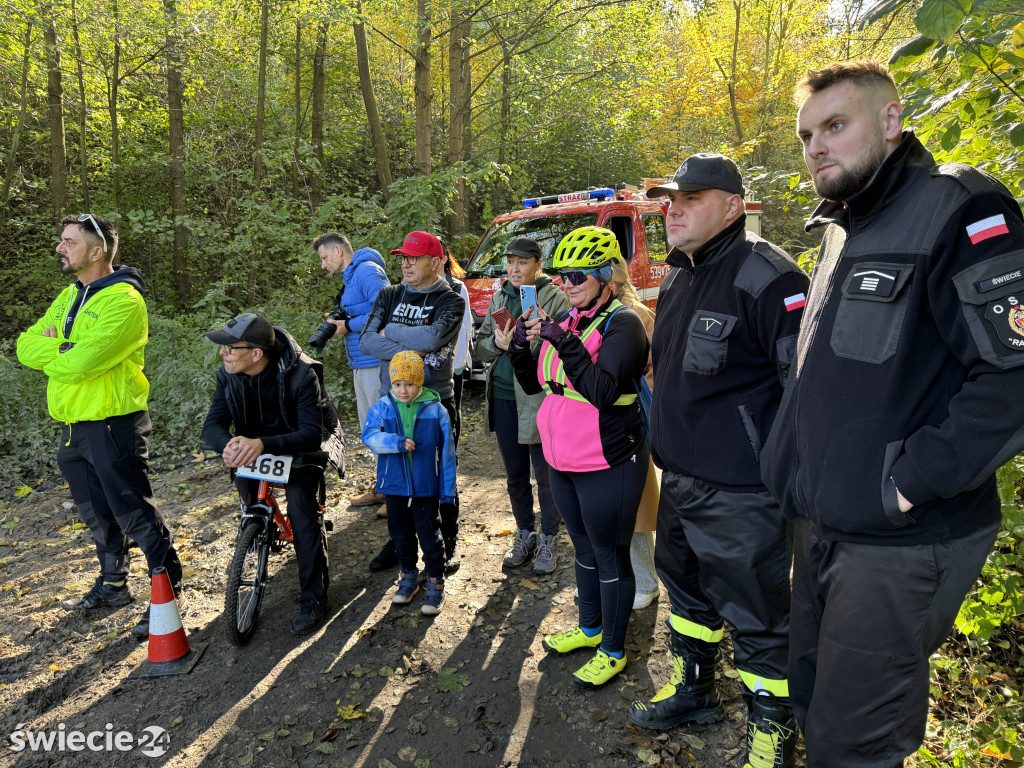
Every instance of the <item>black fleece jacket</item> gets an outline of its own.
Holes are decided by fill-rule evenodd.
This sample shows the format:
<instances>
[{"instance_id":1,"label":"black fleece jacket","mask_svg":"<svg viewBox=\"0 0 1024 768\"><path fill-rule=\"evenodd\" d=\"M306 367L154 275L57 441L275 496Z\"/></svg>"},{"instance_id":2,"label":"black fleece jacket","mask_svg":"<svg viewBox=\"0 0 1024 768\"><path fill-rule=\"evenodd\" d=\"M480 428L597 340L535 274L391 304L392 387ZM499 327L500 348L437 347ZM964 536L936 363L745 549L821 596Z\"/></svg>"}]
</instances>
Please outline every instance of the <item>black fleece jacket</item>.
<instances>
[{"instance_id":1,"label":"black fleece jacket","mask_svg":"<svg viewBox=\"0 0 1024 768\"><path fill-rule=\"evenodd\" d=\"M960 163L937 166L930 154L909 130L868 187L842 204L823 202L807 227L827 226L810 291L793 371L771 436L762 455L763 478L789 515L808 516L821 538L887 545L930 543L963 536L1000 518L994 470L1024 447L1024 220L1019 207L1005 188L988 175ZM914 506L906 516L897 509L897 488Z\"/></svg>"},{"instance_id":2,"label":"black fleece jacket","mask_svg":"<svg viewBox=\"0 0 1024 768\"><path fill-rule=\"evenodd\" d=\"M740 492L764 491L758 460L762 445L772 426L795 350L808 278L786 253L745 230L743 216L695 252L693 266L685 253L674 249L667 260L674 268L661 286L653 336L654 385L651 424L652 453L656 464L663 469L692 476L717 488Z\"/></svg>"}]
</instances>

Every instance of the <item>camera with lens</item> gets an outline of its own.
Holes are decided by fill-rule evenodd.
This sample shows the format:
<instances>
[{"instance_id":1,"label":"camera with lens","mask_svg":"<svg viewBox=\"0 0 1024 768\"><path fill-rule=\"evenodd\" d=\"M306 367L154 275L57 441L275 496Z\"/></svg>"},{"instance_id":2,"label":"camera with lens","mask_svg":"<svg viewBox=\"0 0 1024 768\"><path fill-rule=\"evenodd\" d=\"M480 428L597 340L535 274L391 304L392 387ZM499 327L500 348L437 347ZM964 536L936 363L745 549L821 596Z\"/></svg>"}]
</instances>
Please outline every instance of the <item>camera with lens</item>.
<instances>
[{"instance_id":1,"label":"camera with lens","mask_svg":"<svg viewBox=\"0 0 1024 768\"><path fill-rule=\"evenodd\" d=\"M337 330L337 326L330 321L348 320L349 316L339 305L335 305L324 321L307 343L311 347L318 350L322 350L330 339L334 336Z\"/></svg>"}]
</instances>

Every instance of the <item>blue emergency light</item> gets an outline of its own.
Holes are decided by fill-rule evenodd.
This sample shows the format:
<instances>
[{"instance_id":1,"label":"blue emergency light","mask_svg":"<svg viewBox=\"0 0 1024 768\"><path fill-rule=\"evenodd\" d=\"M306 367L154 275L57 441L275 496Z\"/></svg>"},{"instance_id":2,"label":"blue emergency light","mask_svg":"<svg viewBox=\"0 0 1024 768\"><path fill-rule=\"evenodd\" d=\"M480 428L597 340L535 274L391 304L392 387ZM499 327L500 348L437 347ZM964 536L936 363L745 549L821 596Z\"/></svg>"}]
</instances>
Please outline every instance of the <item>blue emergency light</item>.
<instances>
[{"instance_id":1,"label":"blue emergency light","mask_svg":"<svg viewBox=\"0 0 1024 768\"><path fill-rule=\"evenodd\" d=\"M572 202L581 202L593 200L612 199L614 196L614 191L610 188L598 188L596 189L586 190L569 193L526 199L522 201L525 208L535 208L544 205Z\"/></svg>"}]
</instances>

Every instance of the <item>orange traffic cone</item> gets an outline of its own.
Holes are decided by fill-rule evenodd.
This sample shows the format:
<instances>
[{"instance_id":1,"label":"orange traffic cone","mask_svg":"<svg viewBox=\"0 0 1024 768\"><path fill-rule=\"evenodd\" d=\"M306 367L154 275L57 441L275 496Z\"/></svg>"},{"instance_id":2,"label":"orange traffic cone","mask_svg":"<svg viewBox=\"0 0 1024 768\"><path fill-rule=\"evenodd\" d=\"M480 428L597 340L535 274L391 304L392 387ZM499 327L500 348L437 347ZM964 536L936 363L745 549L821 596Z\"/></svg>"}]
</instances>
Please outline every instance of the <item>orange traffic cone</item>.
<instances>
[{"instance_id":1,"label":"orange traffic cone","mask_svg":"<svg viewBox=\"0 0 1024 768\"><path fill-rule=\"evenodd\" d=\"M145 678L186 674L191 672L208 643L197 643L191 648L181 621L179 610L166 568L160 567L153 570L150 615L150 632L148 646L148 657L139 668L130 673L129 677Z\"/></svg>"}]
</instances>

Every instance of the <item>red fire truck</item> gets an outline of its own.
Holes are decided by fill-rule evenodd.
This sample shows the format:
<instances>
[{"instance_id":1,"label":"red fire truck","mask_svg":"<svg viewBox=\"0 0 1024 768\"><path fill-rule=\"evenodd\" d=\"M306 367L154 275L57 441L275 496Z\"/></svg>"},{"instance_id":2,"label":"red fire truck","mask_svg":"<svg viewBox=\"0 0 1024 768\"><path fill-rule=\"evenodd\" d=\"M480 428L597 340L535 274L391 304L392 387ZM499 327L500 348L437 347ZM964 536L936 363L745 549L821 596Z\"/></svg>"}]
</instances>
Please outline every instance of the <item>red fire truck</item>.
<instances>
[{"instance_id":1,"label":"red fire truck","mask_svg":"<svg viewBox=\"0 0 1024 768\"><path fill-rule=\"evenodd\" d=\"M667 199L648 199L643 191L632 185L619 184L614 186L524 200L524 209L497 216L487 229L468 264L465 280L475 325L481 324L493 294L498 290L505 275L504 248L516 237L529 237L537 241L544 256L545 269L549 267L556 247L563 237L576 228L587 226L602 226L615 233L629 268L630 279L645 304L655 309L659 287L669 268L666 264L667 250L664 219L667 206ZM747 201L747 229L760 233L760 203ZM483 367L474 358L471 378L482 379ZM645 188L661 183L660 179L645 180Z\"/></svg>"}]
</instances>

